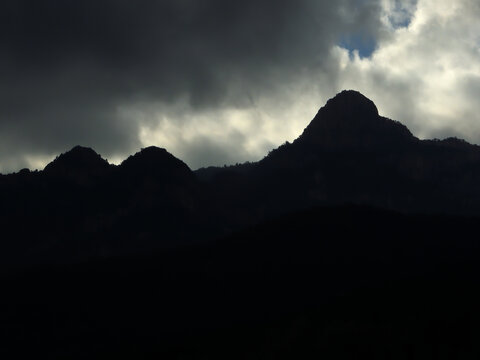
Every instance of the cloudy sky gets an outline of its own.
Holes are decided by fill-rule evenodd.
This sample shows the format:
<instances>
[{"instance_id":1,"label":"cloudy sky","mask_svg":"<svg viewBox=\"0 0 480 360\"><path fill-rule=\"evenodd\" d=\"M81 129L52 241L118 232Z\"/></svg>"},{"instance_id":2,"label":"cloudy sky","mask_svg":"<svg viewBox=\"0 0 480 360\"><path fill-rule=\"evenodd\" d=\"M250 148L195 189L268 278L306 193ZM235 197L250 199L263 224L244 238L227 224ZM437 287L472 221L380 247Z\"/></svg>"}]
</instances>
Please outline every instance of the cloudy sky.
<instances>
[{"instance_id":1,"label":"cloudy sky","mask_svg":"<svg viewBox=\"0 0 480 360\"><path fill-rule=\"evenodd\" d=\"M109 161L117 163L144 146L155 145L165 148L193 168L257 160L279 144L296 138L326 100L343 89L357 89L374 101L382 115L401 121L417 136L423 138L456 136L480 144L480 2L476 0L241 0L136 0L3 0L0 5L0 171L6 173L25 167L40 169L56 155L78 144L92 147Z\"/></svg>"}]
</instances>

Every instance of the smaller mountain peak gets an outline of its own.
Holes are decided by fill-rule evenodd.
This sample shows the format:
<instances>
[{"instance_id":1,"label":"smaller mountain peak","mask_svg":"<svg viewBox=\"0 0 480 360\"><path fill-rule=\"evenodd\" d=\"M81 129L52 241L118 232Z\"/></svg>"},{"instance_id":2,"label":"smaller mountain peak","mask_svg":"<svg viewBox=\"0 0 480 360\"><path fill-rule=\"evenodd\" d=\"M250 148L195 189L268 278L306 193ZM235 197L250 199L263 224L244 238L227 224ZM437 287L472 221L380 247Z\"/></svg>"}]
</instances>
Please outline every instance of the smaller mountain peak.
<instances>
[{"instance_id":1,"label":"smaller mountain peak","mask_svg":"<svg viewBox=\"0 0 480 360\"><path fill-rule=\"evenodd\" d=\"M127 165L131 163L142 163L154 165L156 163L182 162L176 158L171 154L164 148L160 148L155 146L150 146L141 149L141 150L133 155L128 157L122 164Z\"/></svg>"},{"instance_id":2,"label":"smaller mountain peak","mask_svg":"<svg viewBox=\"0 0 480 360\"><path fill-rule=\"evenodd\" d=\"M50 174L73 176L78 176L81 174L91 174L98 173L108 168L110 164L91 148L80 146L76 146L70 150L61 154L44 168L44 172Z\"/></svg>"},{"instance_id":3,"label":"smaller mountain peak","mask_svg":"<svg viewBox=\"0 0 480 360\"><path fill-rule=\"evenodd\" d=\"M173 156L164 148L162 148L154 146L147 146L149 147L142 148L139 153L140 154L141 154L144 156Z\"/></svg>"},{"instance_id":4,"label":"smaller mountain peak","mask_svg":"<svg viewBox=\"0 0 480 360\"><path fill-rule=\"evenodd\" d=\"M70 150L64 153L57 157L57 160L61 158L80 159L97 159L102 157L91 148L78 145L77 145Z\"/></svg>"},{"instance_id":5,"label":"smaller mountain peak","mask_svg":"<svg viewBox=\"0 0 480 360\"><path fill-rule=\"evenodd\" d=\"M80 145L76 145L69 151L66 153L93 153L97 155L98 155L92 148L86 147Z\"/></svg>"},{"instance_id":6,"label":"smaller mountain peak","mask_svg":"<svg viewBox=\"0 0 480 360\"><path fill-rule=\"evenodd\" d=\"M123 169L135 172L157 174L174 171L183 171L188 173L192 172L185 163L169 153L166 149L153 146L150 146L142 149L140 151L124 160L120 166Z\"/></svg>"},{"instance_id":7,"label":"smaller mountain peak","mask_svg":"<svg viewBox=\"0 0 480 360\"><path fill-rule=\"evenodd\" d=\"M59 167L84 167L89 166L98 167L98 165L103 166L108 166L108 162L92 149L87 147L79 146L77 145L70 150L60 155L54 160L45 167L45 171L46 170Z\"/></svg>"}]
</instances>

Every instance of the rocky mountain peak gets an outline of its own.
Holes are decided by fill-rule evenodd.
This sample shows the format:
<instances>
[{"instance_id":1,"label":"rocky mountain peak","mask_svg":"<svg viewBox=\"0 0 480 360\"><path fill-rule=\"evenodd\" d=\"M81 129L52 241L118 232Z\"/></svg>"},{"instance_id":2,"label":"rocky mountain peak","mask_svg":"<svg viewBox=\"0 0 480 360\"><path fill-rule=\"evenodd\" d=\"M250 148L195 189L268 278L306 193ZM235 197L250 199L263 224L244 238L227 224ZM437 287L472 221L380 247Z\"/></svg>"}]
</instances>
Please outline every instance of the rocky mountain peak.
<instances>
[{"instance_id":1,"label":"rocky mountain peak","mask_svg":"<svg viewBox=\"0 0 480 360\"><path fill-rule=\"evenodd\" d=\"M328 148L348 148L352 147L359 148L397 145L407 141L411 141L415 139L408 129L400 123L386 118L379 115L377 108L373 102L359 92L351 90L345 90L338 94L327 102L325 106L320 109L317 114L297 141L304 143L312 144Z\"/></svg>"}]
</instances>

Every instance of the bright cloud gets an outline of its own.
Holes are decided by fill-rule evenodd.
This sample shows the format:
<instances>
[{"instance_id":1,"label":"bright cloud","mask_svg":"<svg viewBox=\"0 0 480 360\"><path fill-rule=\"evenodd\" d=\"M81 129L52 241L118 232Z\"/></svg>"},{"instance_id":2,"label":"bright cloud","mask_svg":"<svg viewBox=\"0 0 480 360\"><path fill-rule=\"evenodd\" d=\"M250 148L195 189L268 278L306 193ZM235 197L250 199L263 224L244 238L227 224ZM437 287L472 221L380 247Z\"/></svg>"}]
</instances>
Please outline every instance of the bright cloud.
<instances>
[{"instance_id":1,"label":"bright cloud","mask_svg":"<svg viewBox=\"0 0 480 360\"><path fill-rule=\"evenodd\" d=\"M8 1L1 9L11 21L2 25L5 48L0 60L2 78L0 92L0 172L17 170L23 167L42 168L53 156L78 144L92 147L116 164L142 146L156 145L165 148L193 168L258 160L274 147L297 138L325 101L344 89L357 89L374 101L382 115L405 123L415 135L422 138L456 136L480 144L480 2L476 0L298 0L229 2L209 0L199 8L195 2L144 2L144 6L108 1L105 8L97 8L94 1L68 2L57 0L42 4L40 13L31 18L30 4L38 4L33 0L23 0L24 7ZM86 22L84 16L94 11L101 11ZM64 14L72 22L57 24ZM58 26L67 26L69 31L58 31ZM131 19L130 27L125 27L124 19Z\"/></svg>"},{"instance_id":2,"label":"bright cloud","mask_svg":"<svg viewBox=\"0 0 480 360\"><path fill-rule=\"evenodd\" d=\"M288 91L274 93L266 98L259 97L252 106L239 109L214 109L209 112L193 115L192 119L179 127L179 122L163 117L154 128L144 127L141 138L145 145L153 143L162 144L195 167L208 165L197 154L200 148L191 144L208 144L217 157L207 156L216 166L224 163L259 159L270 149L287 140L291 141L299 135L323 103L342 89L357 89L375 102L381 114L405 123L417 137L424 138L458 136L480 144L480 104L476 99L480 98L480 9L476 1L420 0L383 0L381 16L384 27L378 31L377 47L370 57L359 57L358 51L335 46L328 55L331 59L329 69L321 68L298 77L295 82L288 84Z\"/></svg>"},{"instance_id":3,"label":"bright cloud","mask_svg":"<svg viewBox=\"0 0 480 360\"><path fill-rule=\"evenodd\" d=\"M339 84L341 88L354 88L363 92L374 100L383 114L403 122L408 125L417 136L425 137L461 136L473 142L480 143L480 104L477 100L480 95L480 5L476 1L420 0L416 4L406 2L404 8L399 8L397 2L387 1L383 2L384 20L392 33L380 42L375 52L368 58L360 58L357 54L349 58L347 50L336 47L333 52L341 65ZM402 13L412 17L406 27L397 27L392 24L402 22Z\"/></svg>"}]
</instances>

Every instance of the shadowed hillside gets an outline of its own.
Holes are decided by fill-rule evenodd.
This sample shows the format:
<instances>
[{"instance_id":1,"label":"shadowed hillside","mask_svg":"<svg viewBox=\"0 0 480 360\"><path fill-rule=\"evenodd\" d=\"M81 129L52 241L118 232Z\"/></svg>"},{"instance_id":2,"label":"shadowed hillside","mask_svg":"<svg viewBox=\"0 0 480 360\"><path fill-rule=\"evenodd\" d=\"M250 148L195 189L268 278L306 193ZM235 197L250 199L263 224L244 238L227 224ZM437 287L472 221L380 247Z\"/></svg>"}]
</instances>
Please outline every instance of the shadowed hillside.
<instances>
[{"instance_id":1,"label":"shadowed hillside","mask_svg":"<svg viewBox=\"0 0 480 360\"><path fill-rule=\"evenodd\" d=\"M191 171L186 164L163 149L152 147L143 149L115 167L91 149L78 146L56 158L41 171L23 170L15 174L0 175L0 273L4 295L0 303L0 351L25 356L46 356L52 359L78 358L257 359L323 358L334 359L401 359L478 358L479 312L477 308L480 247L476 235L480 213L480 148L458 139L418 140L404 125L379 115L374 103L356 91L344 91L328 101L294 143L285 143L258 162L220 168L213 167Z\"/></svg>"},{"instance_id":2,"label":"shadowed hillside","mask_svg":"<svg viewBox=\"0 0 480 360\"><path fill-rule=\"evenodd\" d=\"M286 143L273 151L262 160L254 165L211 169L201 169L197 171L198 176L213 184L216 189L225 191L220 197L229 199L237 210L239 205L249 208L248 212L262 214L281 213L317 205L355 203L414 213L418 212L475 215L480 214L480 189L476 185L480 180L480 147L452 138L441 140L419 140L412 135L407 128L398 122L379 116L375 104L356 91L344 91L331 100L321 109L299 138L292 143Z\"/></svg>"},{"instance_id":3,"label":"shadowed hillside","mask_svg":"<svg viewBox=\"0 0 480 360\"><path fill-rule=\"evenodd\" d=\"M480 148L457 139L435 140L418 140L400 123L380 116L374 103L356 91L343 91L323 106L301 135L292 144L287 143L274 150L259 162L221 168L200 169L194 172L164 149L149 147L130 157L118 166L110 165L90 148L77 147L61 155L40 172L23 171L0 177L0 192L3 200L0 206L1 224L6 234L17 241L5 241L2 245L3 263L69 261L147 251L216 238L242 228L282 214L321 205L359 204L411 213L440 213L477 216L480 211Z\"/></svg>"},{"instance_id":4,"label":"shadowed hillside","mask_svg":"<svg viewBox=\"0 0 480 360\"><path fill-rule=\"evenodd\" d=\"M478 228L478 220L452 217L403 215L364 207L318 208L284 216L211 243L181 249L164 251L142 257L119 258L69 266L43 267L2 278L1 325L2 340L9 339L0 351L15 350L21 357L42 354L54 359L101 358L233 359L270 358L277 359L306 358L310 356L338 359L406 359L475 358L480 355L477 339L480 329L478 281L480 248L476 238L470 235Z\"/></svg>"}]
</instances>

